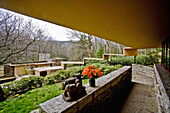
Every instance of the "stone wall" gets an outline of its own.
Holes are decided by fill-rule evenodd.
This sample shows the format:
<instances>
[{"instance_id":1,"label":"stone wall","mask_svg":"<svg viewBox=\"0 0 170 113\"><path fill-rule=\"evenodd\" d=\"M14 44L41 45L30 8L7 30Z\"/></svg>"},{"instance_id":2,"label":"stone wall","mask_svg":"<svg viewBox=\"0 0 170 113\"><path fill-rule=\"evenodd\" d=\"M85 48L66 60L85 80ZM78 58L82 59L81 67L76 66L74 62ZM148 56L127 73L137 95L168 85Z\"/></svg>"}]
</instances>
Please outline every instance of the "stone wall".
<instances>
[{"instance_id":1,"label":"stone wall","mask_svg":"<svg viewBox=\"0 0 170 113\"><path fill-rule=\"evenodd\" d=\"M4 76L14 76L14 67L11 66L7 64L5 65L4 66Z\"/></svg>"},{"instance_id":2,"label":"stone wall","mask_svg":"<svg viewBox=\"0 0 170 113\"><path fill-rule=\"evenodd\" d=\"M43 103L38 106L40 106L39 111L41 113L45 113L43 112L50 113L59 113L63 112L67 113L84 112L92 112L98 110L98 108L102 108L99 106L103 106L120 96L123 93L120 93L123 88L127 86L128 83L131 83L131 76L132 70L130 66L125 66L113 72L100 78L96 80L96 87L89 87L89 84L84 85L86 86L87 95L86 95L80 99L76 100L78 101L68 102L64 101L61 95ZM119 99L118 99L119 101L121 100ZM114 108L114 105L113 106Z\"/></svg>"},{"instance_id":3,"label":"stone wall","mask_svg":"<svg viewBox=\"0 0 170 113\"><path fill-rule=\"evenodd\" d=\"M154 66L156 78L155 85L156 94L158 107L158 112L161 113L170 113L170 73L163 67L159 64L155 64Z\"/></svg>"}]
</instances>

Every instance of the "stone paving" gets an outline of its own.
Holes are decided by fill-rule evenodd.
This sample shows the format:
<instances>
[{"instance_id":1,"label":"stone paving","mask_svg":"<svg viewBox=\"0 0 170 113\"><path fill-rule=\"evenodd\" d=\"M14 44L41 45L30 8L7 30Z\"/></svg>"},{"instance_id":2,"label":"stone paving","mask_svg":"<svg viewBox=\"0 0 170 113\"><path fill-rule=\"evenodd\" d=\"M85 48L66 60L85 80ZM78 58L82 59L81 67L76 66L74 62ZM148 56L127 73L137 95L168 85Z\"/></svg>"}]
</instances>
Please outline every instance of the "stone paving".
<instances>
[{"instance_id":1,"label":"stone paving","mask_svg":"<svg viewBox=\"0 0 170 113\"><path fill-rule=\"evenodd\" d=\"M120 110L120 113L157 113L158 111L156 101L156 99L154 87L154 72L153 68L145 66L133 64L132 67L132 82L134 82L134 84L128 96Z\"/></svg>"}]
</instances>

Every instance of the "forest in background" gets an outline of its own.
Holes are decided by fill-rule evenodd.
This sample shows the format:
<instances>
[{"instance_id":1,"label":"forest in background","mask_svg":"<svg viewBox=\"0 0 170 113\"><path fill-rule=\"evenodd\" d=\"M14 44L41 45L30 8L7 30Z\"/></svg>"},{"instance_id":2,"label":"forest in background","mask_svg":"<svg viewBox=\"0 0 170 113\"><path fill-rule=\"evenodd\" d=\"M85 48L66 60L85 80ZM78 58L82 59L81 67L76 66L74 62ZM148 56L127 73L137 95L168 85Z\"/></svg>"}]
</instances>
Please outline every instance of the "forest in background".
<instances>
[{"instance_id":1,"label":"forest in background","mask_svg":"<svg viewBox=\"0 0 170 113\"><path fill-rule=\"evenodd\" d=\"M126 46L110 41L84 33L74 30L69 29L69 31L66 27L66 31L68 38L71 41L58 41L49 35L48 30L48 29L40 27L37 23L33 22L31 18L26 19L21 16L17 15L14 14L6 11L0 10L0 65L2 65L6 63L19 63L26 62L39 61L39 58L41 54L49 54L51 59L59 57L61 58L65 58L70 61L82 61L83 57L88 57L101 58L103 53L122 54L123 54L123 48ZM162 50L158 49L139 49L137 53L146 55L147 51L158 50L158 52Z\"/></svg>"},{"instance_id":2,"label":"forest in background","mask_svg":"<svg viewBox=\"0 0 170 113\"><path fill-rule=\"evenodd\" d=\"M85 57L98 57L100 58L103 53L109 53L122 54L123 52L123 45L103 39L74 30L66 30L67 34L70 41L56 41L53 37L49 36L48 31L46 28L40 28L38 24L37 23L33 23L31 19L26 20L20 16L4 11L1 10L0 13L0 64L11 63L29 62L34 61L38 61L40 53L49 54L50 54L50 58L52 58L61 57L71 61L80 61ZM77 41L73 41L76 37Z\"/></svg>"}]
</instances>

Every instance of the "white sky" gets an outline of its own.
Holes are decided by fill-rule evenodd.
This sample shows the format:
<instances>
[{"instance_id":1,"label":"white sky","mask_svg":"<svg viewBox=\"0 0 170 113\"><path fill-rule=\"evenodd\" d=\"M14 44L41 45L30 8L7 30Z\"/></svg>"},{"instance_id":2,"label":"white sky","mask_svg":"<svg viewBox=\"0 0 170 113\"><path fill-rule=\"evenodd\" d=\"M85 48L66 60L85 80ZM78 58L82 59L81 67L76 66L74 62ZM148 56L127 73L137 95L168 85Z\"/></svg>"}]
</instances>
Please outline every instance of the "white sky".
<instances>
[{"instance_id":1,"label":"white sky","mask_svg":"<svg viewBox=\"0 0 170 113\"><path fill-rule=\"evenodd\" d=\"M44 28L45 27L48 32L49 36L51 36L54 40L63 41L67 41L71 40L68 38L67 39L68 35L66 35L66 29L69 29L58 25L57 25L47 22L40 20L30 17L20 14L16 13L14 14L19 15L25 19L30 18L32 19L33 23L34 23L38 22L36 23L41 27L39 28ZM0 10L7 11L8 11L8 10L0 8ZM9 12L14 13L14 12L9 11Z\"/></svg>"},{"instance_id":2,"label":"white sky","mask_svg":"<svg viewBox=\"0 0 170 113\"><path fill-rule=\"evenodd\" d=\"M41 28L41 26L44 27L45 25L45 27L48 31L49 34L53 39L61 41L67 41L71 39L67 38L69 36L67 35L66 34L66 29L69 29L58 25L57 25L47 22L39 20L36 19L36 20L34 19L33 18L33 23L35 21L36 22L37 21L37 23Z\"/></svg>"}]
</instances>

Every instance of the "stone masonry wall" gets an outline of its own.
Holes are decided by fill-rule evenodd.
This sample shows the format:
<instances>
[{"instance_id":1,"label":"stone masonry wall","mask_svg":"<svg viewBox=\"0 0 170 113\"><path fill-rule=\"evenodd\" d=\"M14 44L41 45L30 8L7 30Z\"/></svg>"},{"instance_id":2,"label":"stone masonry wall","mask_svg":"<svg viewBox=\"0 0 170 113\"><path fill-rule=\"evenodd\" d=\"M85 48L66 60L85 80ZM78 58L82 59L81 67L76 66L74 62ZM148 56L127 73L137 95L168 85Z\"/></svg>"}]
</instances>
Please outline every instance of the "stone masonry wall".
<instances>
[{"instance_id":1,"label":"stone masonry wall","mask_svg":"<svg viewBox=\"0 0 170 113\"><path fill-rule=\"evenodd\" d=\"M159 64L155 64L154 66L156 78L155 85L156 94L158 107L158 112L161 113L170 113L170 73L163 67Z\"/></svg>"},{"instance_id":2,"label":"stone masonry wall","mask_svg":"<svg viewBox=\"0 0 170 113\"><path fill-rule=\"evenodd\" d=\"M4 65L4 76L14 76L14 67L13 67L9 65Z\"/></svg>"},{"instance_id":3,"label":"stone masonry wall","mask_svg":"<svg viewBox=\"0 0 170 113\"><path fill-rule=\"evenodd\" d=\"M40 113L61 113L74 113L79 112L77 113L91 112L96 110L100 105L104 105L118 96L121 89L127 85L127 83L130 83L131 81L131 76L132 70L130 66L125 66L113 72L100 78L96 80L96 87L89 87L89 84L84 85L86 86L87 95L77 100L78 101L68 102L64 101L61 95L43 103L39 105L39 109Z\"/></svg>"}]
</instances>

